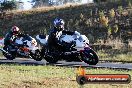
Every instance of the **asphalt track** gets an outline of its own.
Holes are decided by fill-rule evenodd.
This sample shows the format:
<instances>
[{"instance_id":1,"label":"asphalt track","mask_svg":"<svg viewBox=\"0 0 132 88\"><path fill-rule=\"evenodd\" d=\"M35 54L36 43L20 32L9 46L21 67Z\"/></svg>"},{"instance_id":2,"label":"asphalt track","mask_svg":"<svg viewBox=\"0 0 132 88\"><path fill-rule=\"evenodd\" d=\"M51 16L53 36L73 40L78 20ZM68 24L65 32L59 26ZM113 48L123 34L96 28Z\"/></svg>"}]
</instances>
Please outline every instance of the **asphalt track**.
<instances>
[{"instance_id":1,"label":"asphalt track","mask_svg":"<svg viewBox=\"0 0 132 88\"><path fill-rule=\"evenodd\" d=\"M12 64L27 65L42 65L46 66L46 65L61 66L65 66L70 67L68 66L73 67L79 67L79 66L91 68L104 68L117 69L132 70L132 63L128 63L114 62L100 62L96 65L89 65L83 62L72 62L58 61L58 62L54 64L50 64L44 60L40 61L36 61L32 59L22 58L17 58L13 60L9 60L2 58L0 60L0 64Z\"/></svg>"}]
</instances>

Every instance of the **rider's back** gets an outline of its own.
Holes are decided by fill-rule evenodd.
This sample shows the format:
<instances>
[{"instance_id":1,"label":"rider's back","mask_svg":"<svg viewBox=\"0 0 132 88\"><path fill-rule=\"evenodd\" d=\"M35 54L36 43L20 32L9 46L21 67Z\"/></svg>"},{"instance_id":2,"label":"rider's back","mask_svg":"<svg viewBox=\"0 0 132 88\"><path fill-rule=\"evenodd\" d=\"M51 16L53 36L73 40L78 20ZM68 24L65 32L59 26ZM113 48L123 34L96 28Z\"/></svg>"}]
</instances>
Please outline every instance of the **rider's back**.
<instances>
[{"instance_id":1,"label":"rider's back","mask_svg":"<svg viewBox=\"0 0 132 88\"><path fill-rule=\"evenodd\" d=\"M9 44L10 44L10 40L13 35L11 31L9 31L6 35L4 41L4 45Z\"/></svg>"}]
</instances>

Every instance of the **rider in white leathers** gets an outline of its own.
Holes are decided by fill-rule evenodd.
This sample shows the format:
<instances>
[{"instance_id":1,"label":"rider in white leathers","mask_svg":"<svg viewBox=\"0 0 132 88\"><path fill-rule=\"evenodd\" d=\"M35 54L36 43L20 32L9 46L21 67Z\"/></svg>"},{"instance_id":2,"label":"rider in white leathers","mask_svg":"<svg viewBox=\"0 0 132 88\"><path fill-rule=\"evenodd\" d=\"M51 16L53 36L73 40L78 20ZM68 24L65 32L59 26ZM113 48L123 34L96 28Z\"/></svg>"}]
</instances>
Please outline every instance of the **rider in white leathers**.
<instances>
[{"instance_id":1,"label":"rider in white leathers","mask_svg":"<svg viewBox=\"0 0 132 88\"><path fill-rule=\"evenodd\" d=\"M64 24L65 24L63 19L56 18L56 20L55 18L53 25L54 23L54 28L50 31L48 39L48 44L50 49L56 49L57 48L58 50L58 47L63 46L59 40L60 36L63 34L65 34L72 35L76 33L76 34L79 32L74 31L76 32L72 32L70 31L64 30Z\"/></svg>"}]
</instances>

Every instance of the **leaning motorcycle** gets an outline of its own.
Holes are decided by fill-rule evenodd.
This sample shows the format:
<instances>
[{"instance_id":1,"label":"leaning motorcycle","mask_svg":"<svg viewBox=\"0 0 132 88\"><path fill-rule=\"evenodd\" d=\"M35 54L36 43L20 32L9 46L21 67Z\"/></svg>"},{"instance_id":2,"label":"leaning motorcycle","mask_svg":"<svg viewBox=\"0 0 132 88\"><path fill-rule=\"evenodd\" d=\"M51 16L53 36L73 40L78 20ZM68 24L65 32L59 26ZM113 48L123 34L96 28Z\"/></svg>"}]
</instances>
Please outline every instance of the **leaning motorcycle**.
<instances>
[{"instance_id":1,"label":"leaning motorcycle","mask_svg":"<svg viewBox=\"0 0 132 88\"><path fill-rule=\"evenodd\" d=\"M71 61L69 62L74 61L83 61L88 64L91 65L95 65L97 64L99 59L95 51L89 46L89 42L88 38L84 35L82 35L78 32L77 31L72 35L62 34L60 37L59 41L61 42L62 47L55 49L51 50L47 47L50 47L47 42L48 38L48 34L47 36L41 35L37 35L36 38L41 43L42 47L42 54L41 54L45 59L47 62L51 63L55 63L59 60L62 60Z\"/></svg>"},{"instance_id":2,"label":"leaning motorcycle","mask_svg":"<svg viewBox=\"0 0 132 88\"><path fill-rule=\"evenodd\" d=\"M17 38L17 39L11 41L14 41L13 45L3 46L4 47L0 49L5 57L10 60L12 60L16 58L16 57L20 57L31 58L37 61L41 61L42 60L41 56L41 52L37 45L37 43L35 39L28 35L24 35L22 36Z\"/></svg>"}]
</instances>

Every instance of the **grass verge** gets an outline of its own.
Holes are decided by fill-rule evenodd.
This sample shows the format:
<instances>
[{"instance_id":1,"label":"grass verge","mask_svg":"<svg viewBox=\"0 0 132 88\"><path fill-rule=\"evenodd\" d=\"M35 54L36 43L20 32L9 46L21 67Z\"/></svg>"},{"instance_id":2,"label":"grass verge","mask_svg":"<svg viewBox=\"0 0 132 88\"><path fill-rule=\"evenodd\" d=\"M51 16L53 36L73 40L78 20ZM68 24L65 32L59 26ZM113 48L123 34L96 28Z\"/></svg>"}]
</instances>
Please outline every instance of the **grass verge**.
<instances>
[{"instance_id":1,"label":"grass verge","mask_svg":"<svg viewBox=\"0 0 132 88\"><path fill-rule=\"evenodd\" d=\"M100 60L108 61L106 60L110 61L114 61L127 62L132 62L132 51L128 51L118 50L105 50L107 51L103 50L101 50L97 52L98 55Z\"/></svg>"},{"instance_id":2,"label":"grass verge","mask_svg":"<svg viewBox=\"0 0 132 88\"><path fill-rule=\"evenodd\" d=\"M0 88L81 88L102 88L100 87L107 88L132 88L132 82L129 84L87 84L83 86L78 85L76 81L76 76L77 68L67 67L69 68L65 67L49 66L31 66L17 65L11 64L13 65L7 65L3 64L1 65L0 66ZM122 70L103 69L97 69L85 68L86 72L90 74L128 74L132 75L132 71Z\"/></svg>"}]
</instances>

